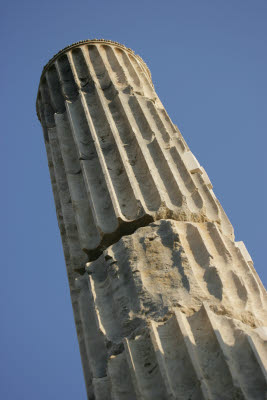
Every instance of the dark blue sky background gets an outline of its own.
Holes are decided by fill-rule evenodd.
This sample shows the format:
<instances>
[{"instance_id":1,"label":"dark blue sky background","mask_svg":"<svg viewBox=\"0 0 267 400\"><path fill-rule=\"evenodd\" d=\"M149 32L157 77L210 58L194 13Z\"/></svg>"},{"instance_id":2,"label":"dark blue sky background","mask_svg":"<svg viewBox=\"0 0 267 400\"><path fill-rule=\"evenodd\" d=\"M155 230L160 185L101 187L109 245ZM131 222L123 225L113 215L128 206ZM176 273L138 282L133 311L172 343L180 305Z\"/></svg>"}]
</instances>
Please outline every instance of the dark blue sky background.
<instances>
[{"instance_id":1,"label":"dark blue sky background","mask_svg":"<svg viewBox=\"0 0 267 400\"><path fill-rule=\"evenodd\" d=\"M256 268L266 287L267 282L266 261L266 182L267 4L266 0L237 0L115 1L79 0L13 1L2 3L1 30L1 78L2 117L1 121L2 205L1 243L3 244L0 289L1 328L0 333L0 398L4 400L60 400L86 399L81 365L69 294L62 249L53 200L41 127L36 116L35 101L40 74L45 63L60 49L71 43L88 38L105 38L120 42L131 48L144 58L151 70L155 88L173 121L177 124L190 147L207 171L214 186L214 190L234 226L237 240L243 240L254 260Z\"/></svg>"}]
</instances>

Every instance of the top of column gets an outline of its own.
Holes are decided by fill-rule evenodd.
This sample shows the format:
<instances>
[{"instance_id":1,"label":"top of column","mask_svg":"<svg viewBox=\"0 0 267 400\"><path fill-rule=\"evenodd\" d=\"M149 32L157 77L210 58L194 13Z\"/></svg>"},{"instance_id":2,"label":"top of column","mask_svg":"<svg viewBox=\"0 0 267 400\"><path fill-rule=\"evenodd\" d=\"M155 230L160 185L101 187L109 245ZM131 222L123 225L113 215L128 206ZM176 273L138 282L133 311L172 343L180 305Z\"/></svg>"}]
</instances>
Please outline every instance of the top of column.
<instances>
[{"instance_id":1,"label":"top of column","mask_svg":"<svg viewBox=\"0 0 267 400\"><path fill-rule=\"evenodd\" d=\"M135 53L132 49L128 48L122 44L119 43L111 40L101 39L84 39L86 40L79 41L67 46L66 47L62 49L52 57L44 67L41 76L40 81L40 83L45 73L49 68L55 61L56 59L68 51L80 46L85 45L98 44L102 44L111 45L122 49L128 52L132 55L137 58L144 68L150 78L150 79L152 83L151 73L147 65L141 57Z\"/></svg>"}]
</instances>

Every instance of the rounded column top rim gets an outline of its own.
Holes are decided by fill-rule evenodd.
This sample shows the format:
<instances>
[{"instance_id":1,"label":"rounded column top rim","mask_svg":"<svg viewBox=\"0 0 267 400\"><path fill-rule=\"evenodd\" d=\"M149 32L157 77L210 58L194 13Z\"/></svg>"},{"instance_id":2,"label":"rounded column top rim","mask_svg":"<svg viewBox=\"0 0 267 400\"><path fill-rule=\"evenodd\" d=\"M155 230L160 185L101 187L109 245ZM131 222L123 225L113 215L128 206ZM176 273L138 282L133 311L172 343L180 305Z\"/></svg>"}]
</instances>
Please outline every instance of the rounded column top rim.
<instances>
[{"instance_id":1,"label":"rounded column top rim","mask_svg":"<svg viewBox=\"0 0 267 400\"><path fill-rule=\"evenodd\" d=\"M151 80L152 80L151 75L151 73L147 65L142 58L138 55L131 49L122 44L121 43L110 40L102 39L85 39L74 43L65 47L55 54L47 63L44 67L40 78L40 83L44 75L51 65L55 62L57 58L64 54L66 52L82 45L99 44L103 44L112 45L117 47L128 52L138 59L142 64L147 72Z\"/></svg>"}]
</instances>

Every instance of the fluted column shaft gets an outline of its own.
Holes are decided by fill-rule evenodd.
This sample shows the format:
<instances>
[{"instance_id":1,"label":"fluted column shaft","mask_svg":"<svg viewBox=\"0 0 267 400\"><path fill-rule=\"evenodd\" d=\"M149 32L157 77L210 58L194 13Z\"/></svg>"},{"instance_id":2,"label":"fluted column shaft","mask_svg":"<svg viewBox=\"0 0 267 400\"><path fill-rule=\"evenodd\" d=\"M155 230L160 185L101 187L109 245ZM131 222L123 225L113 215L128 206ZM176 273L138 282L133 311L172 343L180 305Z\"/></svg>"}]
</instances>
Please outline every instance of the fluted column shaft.
<instances>
[{"instance_id":1,"label":"fluted column shaft","mask_svg":"<svg viewBox=\"0 0 267 400\"><path fill-rule=\"evenodd\" d=\"M262 356L264 345L252 329L266 324L266 293L254 269L253 264L243 242L234 242L233 228L214 193L208 175L189 149L177 127L173 124L154 90L149 70L141 58L125 47L115 42L100 40L79 42L58 53L45 67L40 82L37 100L37 112L43 128L55 201L65 256L76 323L89 399L219 399L230 399L233 395L248 399L258 398L266 386ZM248 382L247 375L236 371L241 365L239 351L249 348L254 353L246 358L246 363L258 371L256 380ZM237 345L235 338L239 330L254 337L255 346L248 338ZM208 367L205 352L211 356L215 350L221 355L214 361L214 365ZM226 369L225 382L216 376L213 368ZM189 371L180 374L181 356ZM226 396L218 397L225 386ZM261 389L252 391L256 383ZM205 343L204 337L208 337L211 344ZM235 349L230 351L226 343ZM199 330L204 322L202 334Z\"/></svg>"}]
</instances>

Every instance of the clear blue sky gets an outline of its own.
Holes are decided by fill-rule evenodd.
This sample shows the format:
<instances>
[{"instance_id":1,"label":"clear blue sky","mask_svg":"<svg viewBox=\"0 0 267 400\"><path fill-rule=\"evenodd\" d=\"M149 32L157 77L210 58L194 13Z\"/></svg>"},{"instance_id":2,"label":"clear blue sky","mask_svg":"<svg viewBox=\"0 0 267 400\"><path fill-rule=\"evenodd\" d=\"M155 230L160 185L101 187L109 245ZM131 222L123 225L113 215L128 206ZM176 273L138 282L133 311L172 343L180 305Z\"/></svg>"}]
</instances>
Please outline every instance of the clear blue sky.
<instances>
[{"instance_id":1,"label":"clear blue sky","mask_svg":"<svg viewBox=\"0 0 267 400\"><path fill-rule=\"evenodd\" d=\"M155 0L115 1L77 0L11 1L2 3L1 30L2 43L1 82L2 113L1 126L1 158L4 186L1 197L2 207L1 242L3 246L0 288L1 325L0 336L0 398L4 400L54 400L77 400L86 398L81 365L70 301L62 249L53 200L41 127L35 113L35 101L40 74L45 63L60 49L71 43L88 38L105 38L120 42L133 49L144 58L151 70L156 90L172 119L179 127L191 149L208 172L216 193L234 226L237 240L243 240L255 261L255 266L263 282L267 285L266 258L266 190L267 20L267 0L191 0L161 1Z\"/></svg>"}]
</instances>

